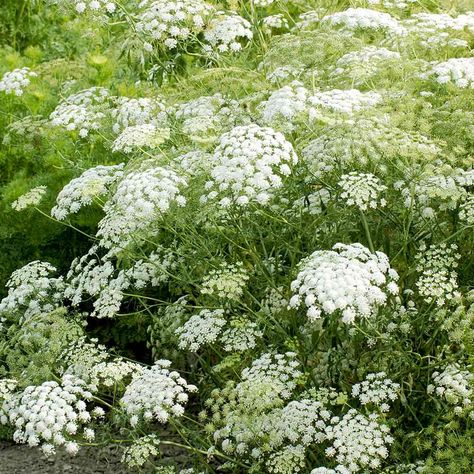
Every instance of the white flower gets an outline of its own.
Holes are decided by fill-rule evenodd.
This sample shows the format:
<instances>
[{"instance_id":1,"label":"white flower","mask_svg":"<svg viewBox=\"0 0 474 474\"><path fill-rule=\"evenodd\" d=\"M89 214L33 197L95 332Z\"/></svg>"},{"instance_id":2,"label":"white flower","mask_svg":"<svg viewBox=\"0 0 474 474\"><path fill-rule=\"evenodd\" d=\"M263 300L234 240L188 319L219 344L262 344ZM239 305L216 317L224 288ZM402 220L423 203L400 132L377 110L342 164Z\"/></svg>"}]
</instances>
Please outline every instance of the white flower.
<instances>
[{"instance_id":1,"label":"white flower","mask_svg":"<svg viewBox=\"0 0 474 474\"><path fill-rule=\"evenodd\" d=\"M332 444L326 450L326 456L334 460L339 464L346 467L350 473L357 472L368 468L373 470L380 467L383 459L387 458L389 453L387 446L391 444L393 440L389 433L389 428L385 425L377 421L377 415L371 415L367 417L359 413L355 410L351 409L343 416L338 419L334 419L330 425L328 425L325 432L327 437Z\"/></svg>"},{"instance_id":2,"label":"white flower","mask_svg":"<svg viewBox=\"0 0 474 474\"><path fill-rule=\"evenodd\" d=\"M218 309L216 310L203 310L196 315L192 316L186 323L175 331L179 338L179 347L182 349L187 349L193 352L197 352L203 345L215 343L223 327L226 323L225 314L223 310Z\"/></svg>"},{"instance_id":3,"label":"white flower","mask_svg":"<svg viewBox=\"0 0 474 474\"><path fill-rule=\"evenodd\" d=\"M23 67L25 68L16 69L12 71L5 73L0 81L0 90L7 94L19 96L23 94L24 90L30 83L30 79L38 75L27 67Z\"/></svg>"},{"instance_id":4,"label":"white flower","mask_svg":"<svg viewBox=\"0 0 474 474\"><path fill-rule=\"evenodd\" d=\"M282 186L284 177L291 171L291 166L297 164L297 157L292 146L281 133L276 132L270 128L263 128L253 124L252 125L235 127L231 132L222 135L212 158L211 180L205 184L208 194L201 197L201 201L204 202L219 197L221 206L225 207L233 202L242 205L252 201L265 205L272 198L273 190Z\"/></svg>"},{"instance_id":5,"label":"white flower","mask_svg":"<svg viewBox=\"0 0 474 474\"><path fill-rule=\"evenodd\" d=\"M47 186L39 186L34 188L29 191L21 196L16 200L12 203L11 207L17 211L21 211L30 207L34 207L38 205L41 201L44 196L47 192Z\"/></svg>"},{"instance_id":6,"label":"white flower","mask_svg":"<svg viewBox=\"0 0 474 474\"><path fill-rule=\"evenodd\" d=\"M369 9L361 8L349 8L347 10L328 15L322 18L321 22L325 23L326 22L334 26L340 26L343 30L352 31L359 29L368 29L386 31L402 36L406 34L405 28L394 18L387 13Z\"/></svg>"},{"instance_id":7,"label":"white flower","mask_svg":"<svg viewBox=\"0 0 474 474\"><path fill-rule=\"evenodd\" d=\"M423 77L427 77L434 76L436 82L440 84L445 84L452 83L457 87L465 89L467 88L474 89L474 58L451 58L446 61L435 64Z\"/></svg>"},{"instance_id":8,"label":"white flower","mask_svg":"<svg viewBox=\"0 0 474 474\"><path fill-rule=\"evenodd\" d=\"M11 312L21 312L21 319L27 319L37 314L51 312L61 304L63 298L64 284L62 277L58 278L52 278L51 274L56 272L56 268L47 262L33 261L21 268L14 271L7 282L8 294L0 303L0 314Z\"/></svg>"},{"instance_id":9,"label":"white flower","mask_svg":"<svg viewBox=\"0 0 474 474\"><path fill-rule=\"evenodd\" d=\"M160 0L147 4L150 2L140 2L144 8L143 12L139 14L136 26L137 32L143 34L149 44L153 43L162 44L168 49L174 49L181 42L185 42L198 34L204 29L209 17L213 10L212 6L200 0Z\"/></svg>"},{"instance_id":10,"label":"white flower","mask_svg":"<svg viewBox=\"0 0 474 474\"><path fill-rule=\"evenodd\" d=\"M362 405L373 404L381 408L382 411L388 411L389 406L388 406L387 402L396 400L398 396L397 392L400 387L400 385L387 378L385 372L380 372L378 373L372 373L368 374L363 382L353 385L352 390L352 396L358 398Z\"/></svg>"},{"instance_id":11,"label":"white flower","mask_svg":"<svg viewBox=\"0 0 474 474\"><path fill-rule=\"evenodd\" d=\"M130 153L138 149L148 148L153 150L157 148L167 140L169 139L170 131L168 128L159 128L152 124L143 124L126 127L114 141L112 147L112 152L120 151L124 153Z\"/></svg>"},{"instance_id":12,"label":"white flower","mask_svg":"<svg viewBox=\"0 0 474 474\"><path fill-rule=\"evenodd\" d=\"M213 18L204 33L204 38L208 44L203 47L218 55L221 53L241 51L242 47L241 41L246 40L251 40L253 36L251 25L248 21L236 14L227 15L219 12L217 16Z\"/></svg>"},{"instance_id":13,"label":"white flower","mask_svg":"<svg viewBox=\"0 0 474 474\"><path fill-rule=\"evenodd\" d=\"M457 281L457 274L455 269L461 256L456 253L458 247L454 244L448 246L444 243L438 245L432 245L427 248L425 243L422 243L416 256L416 269L420 274L418 279L416 285L420 294L428 304L435 300L438 306L443 306L448 301L458 298L461 294L457 290L458 286Z\"/></svg>"},{"instance_id":14,"label":"white flower","mask_svg":"<svg viewBox=\"0 0 474 474\"><path fill-rule=\"evenodd\" d=\"M471 409L474 402L474 390L472 384L474 380L474 375L468 370L463 370L457 362L446 366L441 372L437 371L432 373L433 384L428 385L427 392L444 399L449 404L454 406L454 412L460 414L466 409Z\"/></svg>"},{"instance_id":15,"label":"white flower","mask_svg":"<svg viewBox=\"0 0 474 474\"><path fill-rule=\"evenodd\" d=\"M352 172L341 177L337 185L342 189L341 198L345 201L347 205L356 207L363 211L370 209L374 209L386 206L386 200L379 195L388 189L377 177L369 173L364 173Z\"/></svg>"},{"instance_id":16,"label":"white flower","mask_svg":"<svg viewBox=\"0 0 474 474\"><path fill-rule=\"evenodd\" d=\"M133 239L133 233L141 230L145 230L161 215L167 212L173 203L183 207L186 201L180 193L180 189L187 186L187 181L169 168L157 167L126 173L118 184L114 194L104 207L105 217L100 221L97 235L101 240L101 245L110 248L114 245L121 247L128 245Z\"/></svg>"},{"instance_id":17,"label":"white flower","mask_svg":"<svg viewBox=\"0 0 474 474\"><path fill-rule=\"evenodd\" d=\"M64 446L68 453L75 454L78 449L78 444L70 439L74 436L80 436L79 429L82 425L86 425L91 417L83 400L89 400L93 395L87 389L84 381L72 375L64 375L60 383L54 381L46 382L38 386L27 386L24 391L15 394L4 402L0 410L0 418L4 424L4 417L15 429L13 437L16 442L29 444L31 446L41 445L44 454L53 454L56 446ZM85 436L90 436L89 430Z\"/></svg>"},{"instance_id":18,"label":"white flower","mask_svg":"<svg viewBox=\"0 0 474 474\"><path fill-rule=\"evenodd\" d=\"M73 179L61 190L56 199L56 204L51 211L51 215L59 220L63 220L70 214L76 213L83 207L92 203L95 198L104 195L107 191L109 186L119 179L123 174L124 163L119 165L109 166L100 165L87 170L78 177Z\"/></svg>"},{"instance_id":19,"label":"white flower","mask_svg":"<svg viewBox=\"0 0 474 474\"><path fill-rule=\"evenodd\" d=\"M299 308L303 303L307 309L307 315L310 320L319 319L323 313L330 315L336 312L342 312L342 321L349 324L354 322L356 318L368 318L373 317L378 307L385 305L389 294L397 292L396 285L389 286L390 282L397 279L397 274L390 267L388 258L383 252L377 252L373 254L366 248L360 244L336 244L331 251L316 251L300 263L300 272L290 286L294 294L289 303L289 308Z\"/></svg>"},{"instance_id":20,"label":"white flower","mask_svg":"<svg viewBox=\"0 0 474 474\"><path fill-rule=\"evenodd\" d=\"M171 371L167 368L171 365L171 362L164 360L159 360L151 367L144 370L133 378L131 383L127 388L121 400L123 406L130 419L132 426L136 425L140 419L147 421L155 419L161 423L166 423L170 416L181 416L184 412L184 406L188 400L188 392L193 392L198 391L196 387L187 383L176 371Z\"/></svg>"}]
</instances>

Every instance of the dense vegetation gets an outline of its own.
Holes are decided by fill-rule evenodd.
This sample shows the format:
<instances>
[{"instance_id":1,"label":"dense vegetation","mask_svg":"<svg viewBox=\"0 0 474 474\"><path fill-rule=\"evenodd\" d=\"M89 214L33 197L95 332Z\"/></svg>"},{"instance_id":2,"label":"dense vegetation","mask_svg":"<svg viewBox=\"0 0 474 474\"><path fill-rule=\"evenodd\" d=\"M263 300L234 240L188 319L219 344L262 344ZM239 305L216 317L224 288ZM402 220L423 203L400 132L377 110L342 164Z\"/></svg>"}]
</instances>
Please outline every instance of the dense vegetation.
<instances>
[{"instance_id":1,"label":"dense vegetation","mask_svg":"<svg viewBox=\"0 0 474 474\"><path fill-rule=\"evenodd\" d=\"M469 1L395 0L312 1L231 0L220 3L201 0L5 0L0 8L0 214L0 283L0 436L40 448L48 457L64 449L73 456L81 446L122 445L124 461L134 472L324 474L379 473L461 474L474 472L474 286L474 5ZM179 453L172 465L159 455L162 447Z\"/></svg>"}]
</instances>

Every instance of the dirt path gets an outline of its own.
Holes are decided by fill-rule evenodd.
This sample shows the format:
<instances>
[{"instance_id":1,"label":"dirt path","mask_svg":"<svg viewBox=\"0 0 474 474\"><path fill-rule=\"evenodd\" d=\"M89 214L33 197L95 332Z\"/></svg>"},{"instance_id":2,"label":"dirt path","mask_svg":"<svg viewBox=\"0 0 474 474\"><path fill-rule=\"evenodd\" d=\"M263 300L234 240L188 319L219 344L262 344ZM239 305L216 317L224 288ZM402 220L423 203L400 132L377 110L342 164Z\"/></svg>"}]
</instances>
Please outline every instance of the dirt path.
<instances>
[{"instance_id":1,"label":"dirt path","mask_svg":"<svg viewBox=\"0 0 474 474\"><path fill-rule=\"evenodd\" d=\"M124 465L120 463L121 453L117 447L106 448L101 450L90 448L82 448L75 457L71 457L64 453L60 453L56 456L50 459L43 456L39 450L20 445L15 445L1 442L0 445L0 474L107 474L129 474L133 471L126 469Z\"/></svg>"}]
</instances>

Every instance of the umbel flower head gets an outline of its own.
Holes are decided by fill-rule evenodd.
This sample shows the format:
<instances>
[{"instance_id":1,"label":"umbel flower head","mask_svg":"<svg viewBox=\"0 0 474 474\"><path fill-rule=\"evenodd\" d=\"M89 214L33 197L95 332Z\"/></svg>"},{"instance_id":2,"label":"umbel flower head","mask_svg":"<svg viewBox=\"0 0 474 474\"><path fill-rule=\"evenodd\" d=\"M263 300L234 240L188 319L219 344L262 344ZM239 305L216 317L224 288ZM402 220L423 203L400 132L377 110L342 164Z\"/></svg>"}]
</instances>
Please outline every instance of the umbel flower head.
<instances>
[{"instance_id":1,"label":"umbel flower head","mask_svg":"<svg viewBox=\"0 0 474 474\"><path fill-rule=\"evenodd\" d=\"M231 131L222 135L212 158L211 180L206 183L207 194L200 197L203 203L220 197L219 204L224 207L234 204L243 206L253 202L265 205L271 199L273 191L282 186L284 177L289 176L298 160L292 146L281 133L277 132L270 128L252 124L247 126L238 126Z\"/></svg>"},{"instance_id":2,"label":"umbel flower head","mask_svg":"<svg viewBox=\"0 0 474 474\"><path fill-rule=\"evenodd\" d=\"M112 166L105 166L101 165L88 169L77 178L72 179L59 193L56 200L56 204L51 211L51 215L58 220L63 220L70 214L77 213L83 206L92 204L94 198L98 197L106 193L109 186L120 178L123 174L123 171L124 163Z\"/></svg>"},{"instance_id":3,"label":"umbel flower head","mask_svg":"<svg viewBox=\"0 0 474 474\"><path fill-rule=\"evenodd\" d=\"M197 391L197 387L189 384L175 371L171 371L167 368L172 364L167 360L158 360L152 367L144 370L135 376L130 384L127 388L124 395L121 400L126 412L130 417L130 422L133 427L142 419L145 421L150 421L154 419L162 423L166 423L170 416L182 416L184 412L184 406L188 400L188 393Z\"/></svg>"},{"instance_id":4,"label":"umbel flower head","mask_svg":"<svg viewBox=\"0 0 474 474\"><path fill-rule=\"evenodd\" d=\"M307 315L310 320L315 320L321 318L323 314L331 315L340 311L343 323L352 323L358 318L372 318L378 308L386 304L388 296L398 293L398 287L396 283L398 276L395 270L391 269L387 256L381 252L372 253L365 247L359 243L348 245L340 243L334 246L332 250L315 252L300 263L300 271L291 285L294 296L290 299L289 308L298 308L303 305L307 308Z\"/></svg>"},{"instance_id":5,"label":"umbel flower head","mask_svg":"<svg viewBox=\"0 0 474 474\"><path fill-rule=\"evenodd\" d=\"M22 392L15 394L4 402L0 411L0 421L4 424L9 423L16 427L13 437L16 442L36 446L40 445L44 453L49 455L54 454L56 446L64 446L67 452L74 454L78 451L79 447L74 438L78 437L81 425L85 425L91 421L91 413L87 410L86 401L92 397L92 393L86 389L86 383L73 375L65 375L60 383L53 381L45 382L38 386L29 386ZM90 440L94 438L94 431L89 428L84 428L82 436Z\"/></svg>"},{"instance_id":6,"label":"umbel flower head","mask_svg":"<svg viewBox=\"0 0 474 474\"><path fill-rule=\"evenodd\" d=\"M132 233L145 230L154 220L167 211L174 202L180 206L184 206L186 202L185 198L180 194L180 189L187 186L186 180L170 169L162 167L154 167L141 171L134 171L127 173L119 183L114 194L104 207L105 217L100 221L97 235L101 238L101 243L105 248L110 248L114 245L121 247L126 246L133 237Z\"/></svg>"},{"instance_id":7,"label":"umbel flower head","mask_svg":"<svg viewBox=\"0 0 474 474\"><path fill-rule=\"evenodd\" d=\"M27 67L23 67L25 68L16 69L12 71L5 73L0 82L0 90L7 94L19 96L23 95L24 88L30 84L30 78L38 76L36 75L38 74L32 71Z\"/></svg>"},{"instance_id":8,"label":"umbel flower head","mask_svg":"<svg viewBox=\"0 0 474 474\"><path fill-rule=\"evenodd\" d=\"M146 41L144 49L153 50L153 43L161 45L168 49L173 49L182 43L193 40L204 28L213 9L212 6L200 0L161 0L150 2L146 0L139 3L144 9L138 18L136 29L138 33L143 35Z\"/></svg>"}]
</instances>

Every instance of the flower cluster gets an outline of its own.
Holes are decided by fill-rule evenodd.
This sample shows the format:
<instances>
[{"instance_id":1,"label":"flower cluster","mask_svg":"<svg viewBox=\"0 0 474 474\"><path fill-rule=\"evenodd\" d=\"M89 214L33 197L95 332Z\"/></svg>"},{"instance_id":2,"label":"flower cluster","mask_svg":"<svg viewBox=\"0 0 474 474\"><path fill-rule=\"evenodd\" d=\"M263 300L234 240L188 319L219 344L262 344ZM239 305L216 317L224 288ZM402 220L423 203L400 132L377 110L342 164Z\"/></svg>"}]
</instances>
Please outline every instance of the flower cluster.
<instances>
[{"instance_id":1,"label":"flower cluster","mask_svg":"<svg viewBox=\"0 0 474 474\"><path fill-rule=\"evenodd\" d=\"M354 31L359 29L364 30L377 30L386 31L402 36L406 34L406 30L397 20L387 13L364 8L350 8L343 11L328 15L322 18L321 22L328 23L333 26L340 27L347 31Z\"/></svg>"},{"instance_id":2,"label":"flower cluster","mask_svg":"<svg viewBox=\"0 0 474 474\"><path fill-rule=\"evenodd\" d=\"M398 278L397 272L390 268L388 257L382 252L371 253L368 249L360 244L347 245L343 244L336 244L331 251L316 251L300 263L300 270L296 279L291 284L291 288L295 295L290 299L289 308L299 308L303 303L307 308L307 316L312 321L321 318L323 313L330 315L340 311L342 315L342 321L349 324L354 322L356 318L368 318L373 317L378 307L385 305L389 294L397 294L398 288L396 282Z\"/></svg>"},{"instance_id":3,"label":"flower cluster","mask_svg":"<svg viewBox=\"0 0 474 474\"><path fill-rule=\"evenodd\" d=\"M10 423L16 427L13 437L15 441L21 443L26 443L30 446L40 446L44 453L48 455L54 454L56 447L62 446L71 454L75 454L80 448L74 438L78 436L81 425L87 425L92 418L91 414L87 409L86 401L92 398L92 393L85 389L85 383L80 379L71 375L65 375L60 384L53 381L44 383L38 386L29 386L22 392L15 394L3 403L0 413L0 420L3 424ZM95 435L93 429L85 427L81 435L86 439L93 440Z\"/></svg>"},{"instance_id":4,"label":"flower cluster","mask_svg":"<svg viewBox=\"0 0 474 474\"><path fill-rule=\"evenodd\" d=\"M109 166L100 165L88 169L77 178L72 179L59 193L56 199L56 204L51 210L51 215L58 220L64 220L68 215L76 213L83 207L91 204L93 200L107 193L109 187L123 175L123 171L124 163L119 165Z\"/></svg>"},{"instance_id":5,"label":"flower cluster","mask_svg":"<svg viewBox=\"0 0 474 474\"><path fill-rule=\"evenodd\" d=\"M281 399L289 399L297 384L298 380L302 375L299 369L300 365L296 358L296 354L292 352L281 354L265 353L257 359L253 361L251 366L242 370L241 381L236 387L236 391L243 405L249 406L253 403L258 403L261 409L271 407Z\"/></svg>"},{"instance_id":6,"label":"flower cluster","mask_svg":"<svg viewBox=\"0 0 474 474\"><path fill-rule=\"evenodd\" d=\"M416 269L420 274L416 284L421 296L428 302L435 301L438 306L443 306L448 301L458 298L460 294L458 290L456 267L457 267L460 256L457 252L457 247L454 243L450 246L444 243L438 245L433 245L428 248L424 242L420 246L418 254L416 256Z\"/></svg>"},{"instance_id":7,"label":"flower cluster","mask_svg":"<svg viewBox=\"0 0 474 474\"><path fill-rule=\"evenodd\" d=\"M17 211L21 211L29 207L33 207L38 205L41 201L47 192L47 186L39 186L34 188L33 188L26 193L22 195L11 204L12 208Z\"/></svg>"},{"instance_id":8,"label":"flower cluster","mask_svg":"<svg viewBox=\"0 0 474 474\"><path fill-rule=\"evenodd\" d=\"M137 439L123 451L122 462L131 468L142 468L150 458L155 457L159 455L159 446L160 442L158 438L155 434L150 434Z\"/></svg>"},{"instance_id":9,"label":"flower cluster","mask_svg":"<svg viewBox=\"0 0 474 474\"><path fill-rule=\"evenodd\" d=\"M388 189L377 177L369 173L364 173L352 172L341 177L338 184L342 191L340 197L345 201L347 205L357 207L360 211L365 211L379 207L384 207L386 204L386 200L379 196Z\"/></svg>"},{"instance_id":10,"label":"flower cluster","mask_svg":"<svg viewBox=\"0 0 474 474\"><path fill-rule=\"evenodd\" d=\"M167 119L166 107L159 99L145 97L141 98L135 98L119 97L116 102L116 106L111 113L112 117L115 121L113 128L114 133L118 133L125 128L138 125L151 124L158 126L165 126Z\"/></svg>"},{"instance_id":11,"label":"flower cluster","mask_svg":"<svg viewBox=\"0 0 474 474\"><path fill-rule=\"evenodd\" d=\"M138 17L136 28L139 33L143 34L145 39L154 42L161 44L168 49L173 49L183 42L189 41L203 30L213 9L210 5L201 0L160 0L154 1L150 4L147 0L140 3L144 6L144 10ZM151 43L147 42L144 49L152 50L153 46Z\"/></svg>"},{"instance_id":12,"label":"flower cluster","mask_svg":"<svg viewBox=\"0 0 474 474\"><path fill-rule=\"evenodd\" d=\"M310 118L318 118L318 108L325 108L337 112L345 113L350 115L356 112L370 108L375 106L382 100L382 96L377 92L362 92L357 89L352 89L344 90L335 89L323 92L317 92L309 97L308 101L310 105L314 110L309 110Z\"/></svg>"},{"instance_id":13,"label":"flower cluster","mask_svg":"<svg viewBox=\"0 0 474 474\"><path fill-rule=\"evenodd\" d=\"M100 13L104 11L107 13L114 13L116 10L116 5L113 1L107 0L68 0L74 7L75 11L81 14L89 12L95 14Z\"/></svg>"},{"instance_id":14,"label":"flower cluster","mask_svg":"<svg viewBox=\"0 0 474 474\"><path fill-rule=\"evenodd\" d=\"M242 49L241 41L245 40L251 40L253 36L250 23L239 15L235 14L226 15L226 13L215 17L211 20L203 36L209 45L204 45L204 50L210 53L215 52L218 54L230 51L237 52Z\"/></svg>"},{"instance_id":15,"label":"flower cluster","mask_svg":"<svg viewBox=\"0 0 474 474\"><path fill-rule=\"evenodd\" d=\"M132 426L136 426L140 419L150 422L153 418L162 423L166 423L171 415L178 417L184 414L184 406L187 402L189 397L188 392L191 393L197 391L196 387L187 383L176 371L171 371L167 368L171 365L171 362L166 360L159 360L151 367L144 370L133 378L131 383L128 386L121 400L122 405L130 418L130 422Z\"/></svg>"},{"instance_id":16,"label":"flower cluster","mask_svg":"<svg viewBox=\"0 0 474 474\"><path fill-rule=\"evenodd\" d=\"M471 408L474 402L474 391L473 387L474 375L468 370L462 370L459 364L455 363L446 366L441 372L437 371L433 372L432 377L433 383L428 386L427 390L429 394L434 394L443 399L450 405L455 405L454 412L459 415L467 408Z\"/></svg>"},{"instance_id":17,"label":"flower cluster","mask_svg":"<svg viewBox=\"0 0 474 474\"><path fill-rule=\"evenodd\" d=\"M439 63L433 66L429 71L428 76L434 76L436 81L440 84L447 84L451 83L460 88L467 88L474 89L474 58L451 58L444 62Z\"/></svg>"},{"instance_id":18,"label":"flower cluster","mask_svg":"<svg viewBox=\"0 0 474 474\"><path fill-rule=\"evenodd\" d=\"M367 417L359 413L356 410L352 409L339 419L333 420L326 430L326 435L328 439L333 444L325 450L326 454L329 458L334 458L337 463L345 467L349 473L358 472L366 468L375 469L380 467L382 462L388 455L388 446L394 441L389 432L388 426L377 421L377 415L370 415Z\"/></svg>"},{"instance_id":19,"label":"flower cluster","mask_svg":"<svg viewBox=\"0 0 474 474\"><path fill-rule=\"evenodd\" d=\"M79 92L70 96L59 104L50 115L51 125L63 127L69 131L78 131L79 136L83 138L87 136L91 130L99 130L102 121L106 116L106 111L108 111L107 101L109 98L109 93L106 88L94 87Z\"/></svg>"},{"instance_id":20,"label":"flower cluster","mask_svg":"<svg viewBox=\"0 0 474 474\"><path fill-rule=\"evenodd\" d=\"M208 273L205 277L202 284L201 293L204 294L215 295L219 298L230 300L239 300L243 293L243 290L249 278L249 276L243 266L242 262L238 262L234 264L224 264L219 268Z\"/></svg>"},{"instance_id":21,"label":"flower cluster","mask_svg":"<svg viewBox=\"0 0 474 474\"><path fill-rule=\"evenodd\" d=\"M474 225L474 196L470 195L472 196L465 197L467 198L460 204L459 211L459 219L468 225Z\"/></svg>"},{"instance_id":22,"label":"flower cluster","mask_svg":"<svg viewBox=\"0 0 474 474\"><path fill-rule=\"evenodd\" d=\"M253 125L235 127L232 131L222 135L212 158L211 180L206 183L208 194L201 196L201 201L205 202L224 195L219 202L221 206L226 207L234 203L241 206L254 202L265 204L271 199L273 190L282 186L284 177L291 175L291 167L297 163L297 157L292 146L281 133L275 131L269 128Z\"/></svg>"},{"instance_id":23,"label":"flower cluster","mask_svg":"<svg viewBox=\"0 0 474 474\"><path fill-rule=\"evenodd\" d=\"M230 326L222 332L219 341L222 345L225 352L242 352L256 347L258 339L259 341L263 335L263 333L256 323L242 319L235 319L230 322Z\"/></svg>"},{"instance_id":24,"label":"flower cluster","mask_svg":"<svg viewBox=\"0 0 474 474\"><path fill-rule=\"evenodd\" d=\"M0 314L5 314L11 312L17 312L21 310L22 319L27 319L37 314L50 312L58 306L63 299L64 283L62 277L56 278L50 276L56 272L56 268L47 262L33 261L12 273L6 285L8 289L8 295L0 301Z\"/></svg>"},{"instance_id":25,"label":"flower cluster","mask_svg":"<svg viewBox=\"0 0 474 474\"><path fill-rule=\"evenodd\" d=\"M23 67L25 68L16 69L12 71L5 73L0 81L0 90L7 94L19 96L23 95L24 89L31 83L30 79L38 74L32 71L27 67Z\"/></svg>"},{"instance_id":26,"label":"flower cluster","mask_svg":"<svg viewBox=\"0 0 474 474\"><path fill-rule=\"evenodd\" d=\"M389 410L389 405L387 402L397 400L397 392L400 387L399 383L395 383L387 377L385 372L380 372L378 373L372 373L368 374L363 382L353 385L351 393L353 397L357 397L362 405L372 404L376 406L380 407L381 411L385 412Z\"/></svg>"},{"instance_id":27,"label":"flower cluster","mask_svg":"<svg viewBox=\"0 0 474 474\"><path fill-rule=\"evenodd\" d=\"M375 74L377 74L381 69L387 67L388 63L396 64L401 58L399 53L385 48L378 48L374 46L366 46L360 50L347 53L337 60L334 68L331 72L332 77L337 78L342 75L347 76L352 80L355 85L361 84Z\"/></svg>"},{"instance_id":28,"label":"flower cluster","mask_svg":"<svg viewBox=\"0 0 474 474\"><path fill-rule=\"evenodd\" d=\"M232 100L223 96L222 94L218 93L211 96L202 96L196 99L177 105L175 112L175 116L182 124L182 130L184 134L189 135L193 141L200 143L212 142L215 138L214 136L230 129L238 118L242 115L238 101Z\"/></svg>"},{"instance_id":29,"label":"flower cluster","mask_svg":"<svg viewBox=\"0 0 474 474\"><path fill-rule=\"evenodd\" d=\"M184 325L176 329L175 333L178 335L180 348L189 350L192 352L196 352L204 345L215 343L218 337L226 323L225 314L223 310L218 309L216 310L203 310L196 315L192 316Z\"/></svg>"},{"instance_id":30,"label":"flower cluster","mask_svg":"<svg viewBox=\"0 0 474 474\"><path fill-rule=\"evenodd\" d=\"M290 84L272 93L268 99L260 104L259 108L261 112L263 122L267 125L288 131L294 128L292 121L308 110L308 100L309 92L299 81L295 81Z\"/></svg>"},{"instance_id":31,"label":"flower cluster","mask_svg":"<svg viewBox=\"0 0 474 474\"><path fill-rule=\"evenodd\" d=\"M108 248L114 244L120 247L125 246L132 240L134 232L145 229L162 214L168 211L173 202L183 207L187 201L180 193L180 189L187 186L187 181L170 169L161 167L154 167L145 170L126 173L118 184L114 194L104 207L106 215L100 222L97 236L101 238L101 244Z\"/></svg>"},{"instance_id":32,"label":"flower cluster","mask_svg":"<svg viewBox=\"0 0 474 474\"><path fill-rule=\"evenodd\" d=\"M170 137L170 132L168 128L158 128L152 124L143 124L126 127L114 141L111 150L115 152L120 151L124 153L130 153L138 149L138 150L147 148L152 150L157 148L165 142Z\"/></svg>"}]
</instances>

